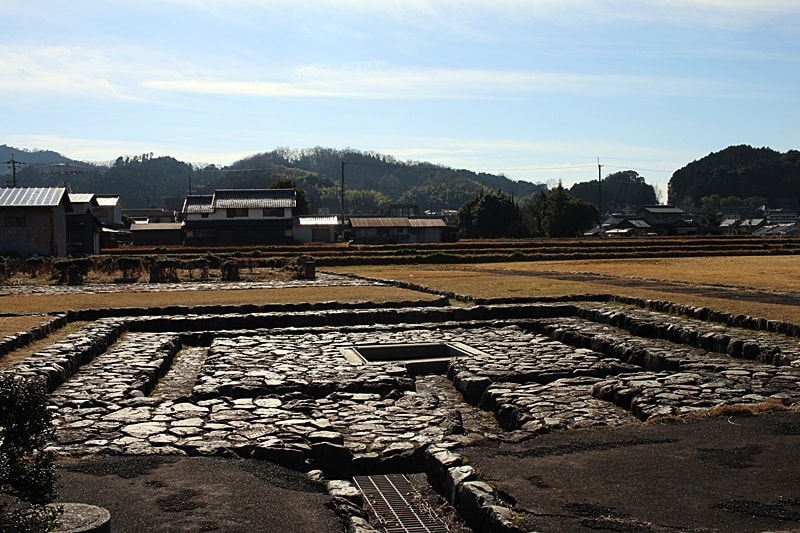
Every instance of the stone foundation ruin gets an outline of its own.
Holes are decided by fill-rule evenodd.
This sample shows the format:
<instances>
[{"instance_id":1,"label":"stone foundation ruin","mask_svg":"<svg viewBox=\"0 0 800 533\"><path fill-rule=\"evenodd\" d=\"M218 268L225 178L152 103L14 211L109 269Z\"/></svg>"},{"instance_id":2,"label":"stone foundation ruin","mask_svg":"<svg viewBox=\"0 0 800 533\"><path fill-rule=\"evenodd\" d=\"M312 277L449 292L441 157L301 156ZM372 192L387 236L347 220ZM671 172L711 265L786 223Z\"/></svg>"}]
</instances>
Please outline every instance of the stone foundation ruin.
<instances>
[{"instance_id":1,"label":"stone foundation ruin","mask_svg":"<svg viewBox=\"0 0 800 533\"><path fill-rule=\"evenodd\" d=\"M99 311L68 313L53 320L47 331L67 322L91 320L87 326L15 365L13 372L46 377L57 428L56 450L63 455L116 454L173 454L234 456L269 460L300 470L321 470L327 479L347 479L356 475L424 472L463 513L458 496L487 490L477 483L465 492L454 489L461 483L476 483L476 475L457 458L460 445L482 439L531 438L548 431L635 423L663 416L680 416L728 404L791 404L800 401L800 341L796 325L726 315L659 302L614 299L600 296L565 301L493 303L468 307L408 303L377 309L371 304L225 308ZM500 502L482 499L484 514L510 520ZM6 339L8 347L21 341Z\"/></svg>"}]
</instances>

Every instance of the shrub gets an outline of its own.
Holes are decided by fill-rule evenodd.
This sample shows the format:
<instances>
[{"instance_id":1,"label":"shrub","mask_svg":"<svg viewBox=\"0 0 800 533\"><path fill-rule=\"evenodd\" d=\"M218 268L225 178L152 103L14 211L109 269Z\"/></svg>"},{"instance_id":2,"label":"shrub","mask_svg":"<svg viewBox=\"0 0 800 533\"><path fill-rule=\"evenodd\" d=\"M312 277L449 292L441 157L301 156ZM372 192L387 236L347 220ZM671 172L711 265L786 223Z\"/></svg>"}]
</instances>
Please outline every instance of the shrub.
<instances>
[{"instance_id":1,"label":"shrub","mask_svg":"<svg viewBox=\"0 0 800 533\"><path fill-rule=\"evenodd\" d=\"M84 276L88 274L92 264L92 260L88 258L81 258L73 259L59 259L52 262L53 269L58 273L58 283L61 284L69 282L71 284L81 284Z\"/></svg>"},{"instance_id":2,"label":"shrub","mask_svg":"<svg viewBox=\"0 0 800 533\"><path fill-rule=\"evenodd\" d=\"M45 264L44 258L38 256L34 256L26 259L25 263L31 278L35 278L39 275Z\"/></svg>"},{"instance_id":3,"label":"shrub","mask_svg":"<svg viewBox=\"0 0 800 533\"><path fill-rule=\"evenodd\" d=\"M159 269L158 279L161 281L174 282L178 281L177 269L181 265L181 261L175 257L168 256L157 258L154 263L154 266Z\"/></svg>"},{"instance_id":4,"label":"shrub","mask_svg":"<svg viewBox=\"0 0 800 533\"><path fill-rule=\"evenodd\" d=\"M193 273L192 275L194 269L200 270L200 276L202 280L207 280L208 278L210 264L208 259L205 257L198 257L200 258L189 259L184 262L184 266L188 271L190 280L192 279Z\"/></svg>"},{"instance_id":5,"label":"shrub","mask_svg":"<svg viewBox=\"0 0 800 533\"><path fill-rule=\"evenodd\" d=\"M117 265L122 274L122 278L125 280L131 280L138 279L142 266L142 259L139 257L126 257L124 256L117 259Z\"/></svg>"},{"instance_id":6,"label":"shrub","mask_svg":"<svg viewBox=\"0 0 800 533\"><path fill-rule=\"evenodd\" d=\"M239 266L235 259L228 259L223 261L220 267L221 271L221 275L222 281L240 281Z\"/></svg>"},{"instance_id":7,"label":"shrub","mask_svg":"<svg viewBox=\"0 0 800 533\"><path fill-rule=\"evenodd\" d=\"M58 508L46 506L56 496L55 489L56 474L52 453L44 449L53 436L50 414L46 404L47 394L44 380L23 377L4 372L0 377L0 491L3 497L0 501L0 531L46 531L53 527L60 512Z\"/></svg>"}]
</instances>

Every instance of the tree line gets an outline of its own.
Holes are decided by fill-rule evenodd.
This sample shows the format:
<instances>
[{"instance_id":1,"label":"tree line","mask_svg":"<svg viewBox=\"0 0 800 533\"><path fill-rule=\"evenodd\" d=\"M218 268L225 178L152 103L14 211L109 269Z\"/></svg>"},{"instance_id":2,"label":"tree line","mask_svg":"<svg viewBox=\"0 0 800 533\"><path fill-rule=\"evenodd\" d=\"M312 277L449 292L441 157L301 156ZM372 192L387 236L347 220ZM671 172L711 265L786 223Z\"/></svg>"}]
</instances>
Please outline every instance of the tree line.
<instances>
[{"instance_id":1,"label":"tree line","mask_svg":"<svg viewBox=\"0 0 800 533\"><path fill-rule=\"evenodd\" d=\"M512 196L502 191L483 191L464 204L458 211L458 225L460 233L467 238L532 237L570 237L575 236L599 223L601 215L594 205L572 195L559 182L558 186L546 192L540 192L520 202L514 200Z\"/></svg>"}]
</instances>

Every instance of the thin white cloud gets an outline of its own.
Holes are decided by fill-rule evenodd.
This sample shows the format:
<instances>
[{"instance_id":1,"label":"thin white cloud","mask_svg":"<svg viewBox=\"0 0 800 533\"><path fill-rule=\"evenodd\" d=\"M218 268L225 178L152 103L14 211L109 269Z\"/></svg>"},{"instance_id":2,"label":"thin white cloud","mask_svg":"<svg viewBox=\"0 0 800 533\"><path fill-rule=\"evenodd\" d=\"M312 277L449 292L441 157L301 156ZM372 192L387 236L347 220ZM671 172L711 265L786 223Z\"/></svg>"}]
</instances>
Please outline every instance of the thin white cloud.
<instances>
[{"instance_id":1,"label":"thin white cloud","mask_svg":"<svg viewBox=\"0 0 800 533\"><path fill-rule=\"evenodd\" d=\"M603 96L646 91L650 94L672 94L725 96L725 87L713 81L686 78L627 75L599 75L563 72L544 72L472 69L359 68L311 66L293 70L281 81L212 79L155 79L142 82L145 87L162 91L237 96L305 98L309 97L386 99L517 98L533 93L565 93Z\"/></svg>"},{"instance_id":2,"label":"thin white cloud","mask_svg":"<svg viewBox=\"0 0 800 533\"><path fill-rule=\"evenodd\" d=\"M101 50L84 47L62 46L7 46L0 47L0 69L5 73L0 80L0 92L13 92L23 94L50 93L95 98L121 100L135 100L144 97L136 92L136 80L142 76L164 75L168 71L166 67L154 67L149 64L169 63L164 59L155 59L152 53L142 49L125 48Z\"/></svg>"},{"instance_id":3,"label":"thin white cloud","mask_svg":"<svg viewBox=\"0 0 800 533\"><path fill-rule=\"evenodd\" d=\"M132 100L155 100L169 93L223 96L244 96L270 98L452 99L496 99L523 98L532 94L568 94L606 96L632 94L730 97L769 93L770 89L756 85L732 88L715 81L696 78L618 74L601 75L576 72L475 69L437 69L387 65L380 62L337 66L319 65L271 70L267 79L257 69L244 75L241 67L226 72L215 64L214 69L135 47L100 50L66 46L22 47L0 47L0 68L5 74L0 80L0 93L37 94L57 94L99 99Z\"/></svg>"}]
</instances>

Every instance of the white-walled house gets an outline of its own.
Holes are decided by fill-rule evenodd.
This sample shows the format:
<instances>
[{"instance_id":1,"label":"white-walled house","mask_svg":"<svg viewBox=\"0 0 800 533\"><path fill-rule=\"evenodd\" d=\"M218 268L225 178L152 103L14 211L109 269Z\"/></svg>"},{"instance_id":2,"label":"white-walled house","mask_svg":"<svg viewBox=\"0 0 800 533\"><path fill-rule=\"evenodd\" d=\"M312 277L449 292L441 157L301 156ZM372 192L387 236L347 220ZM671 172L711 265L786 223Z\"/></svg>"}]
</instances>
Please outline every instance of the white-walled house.
<instances>
[{"instance_id":1,"label":"white-walled house","mask_svg":"<svg viewBox=\"0 0 800 533\"><path fill-rule=\"evenodd\" d=\"M200 245L223 246L271 244L292 242L293 236L294 212L296 205L296 191L292 189L219 189L211 195L190 195L185 198L181 214L184 225L184 243L188 245Z\"/></svg>"}]
</instances>

